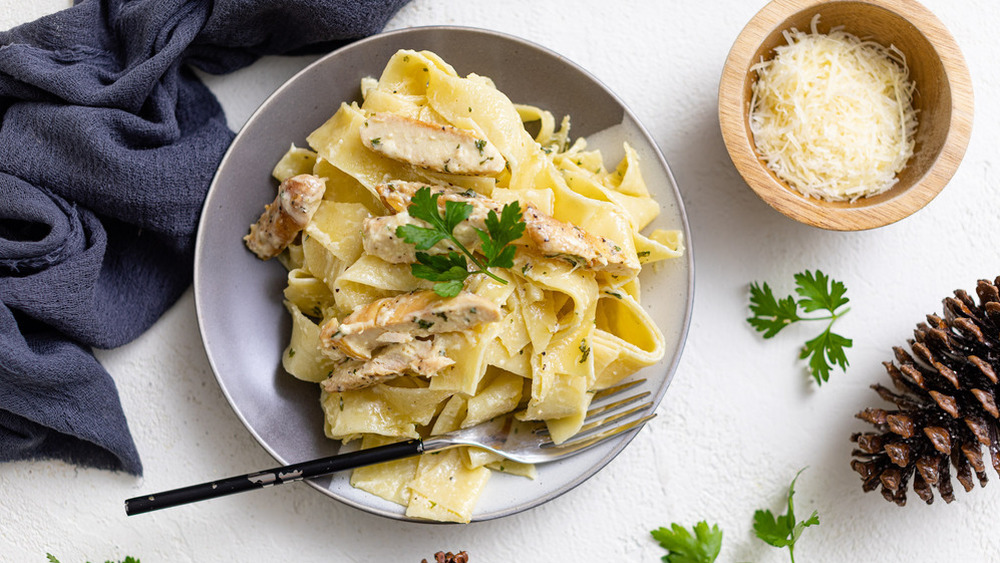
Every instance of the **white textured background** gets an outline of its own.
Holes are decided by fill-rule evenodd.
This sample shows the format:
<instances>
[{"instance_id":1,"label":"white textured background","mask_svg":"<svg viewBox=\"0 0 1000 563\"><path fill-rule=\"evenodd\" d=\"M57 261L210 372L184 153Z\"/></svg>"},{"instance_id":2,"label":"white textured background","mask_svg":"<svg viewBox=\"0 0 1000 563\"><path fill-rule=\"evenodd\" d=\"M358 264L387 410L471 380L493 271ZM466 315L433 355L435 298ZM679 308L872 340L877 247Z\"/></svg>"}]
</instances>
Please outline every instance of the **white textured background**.
<instances>
[{"instance_id":1,"label":"white textured background","mask_svg":"<svg viewBox=\"0 0 1000 563\"><path fill-rule=\"evenodd\" d=\"M880 403L868 385L887 380L881 365L927 313L939 311L941 299L957 288L974 289L976 280L1000 275L1000 161L1000 79L995 38L1000 25L1000 5L991 0L925 0L956 37L969 63L976 99L973 136L963 164L946 190L923 210L896 225L861 233L828 232L796 224L767 207L743 184L724 150L717 119L717 90L722 64L735 37L765 0L671 0L654 2L414 0L390 22L388 29L435 24L478 26L507 32L547 46L589 70L623 98L658 141L682 190L693 231L696 272L694 317L683 360L654 422L606 469L575 490L540 508L502 520L464 526L431 526L390 521L343 506L300 483L126 519L121 504L126 497L274 465L230 410L212 375L199 338L190 290L150 331L131 345L98 354L117 382L146 471L142 479L51 462L0 464L0 562L42 562L49 551L66 563L138 556L143 562L364 561L418 562L439 550L468 550L473 563L567 561L657 561L664 553L649 537L648 530L675 522L690 525L702 519L718 523L725 533L721 561L787 562L787 553L766 545L752 535L752 515L760 507L781 512L789 479L803 466L796 499L800 518L818 509L822 525L807 529L797 548L798 561L1000 561L1000 483L958 495L956 503L925 506L914 494L904 509L860 491L860 478L849 469L850 433L865 428L853 413ZM792 327L766 344L747 324L747 282L768 281L780 292L791 293L793 272L819 268L846 283L853 310L837 327L855 342L847 374L835 372L829 383L817 389L795 361L797 348L815 329ZM207 80L226 108L231 126L238 129L266 96L313 58L270 58L234 74ZM0 29L67 7L67 0L0 0Z\"/></svg>"}]
</instances>

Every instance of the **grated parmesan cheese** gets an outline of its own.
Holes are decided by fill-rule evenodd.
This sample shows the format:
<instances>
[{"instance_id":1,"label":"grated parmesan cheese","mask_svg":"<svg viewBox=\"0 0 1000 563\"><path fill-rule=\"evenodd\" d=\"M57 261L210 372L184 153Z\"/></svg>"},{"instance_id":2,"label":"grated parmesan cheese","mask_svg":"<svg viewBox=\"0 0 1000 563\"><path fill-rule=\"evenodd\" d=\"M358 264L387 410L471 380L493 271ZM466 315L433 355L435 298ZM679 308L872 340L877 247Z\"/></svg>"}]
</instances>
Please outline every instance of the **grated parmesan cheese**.
<instances>
[{"instance_id":1,"label":"grated parmesan cheese","mask_svg":"<svg viewBox=\"0 0 1000 563\"><path fill-rule=\"evenodd\" d=\"M898 49L863 40L836 27L826 34L817 33L818 13L811 22L811 34L793 29L784 33L787 44L776 48L774 57L752 67L758 76L752 88L750 126L759 154L775 174L804 195L834 201L851 201L885 192L897 182L896 176L913 153L916 116L912 106L914 84L909 80L905 57Z\"/></svg>"}]
</instances>

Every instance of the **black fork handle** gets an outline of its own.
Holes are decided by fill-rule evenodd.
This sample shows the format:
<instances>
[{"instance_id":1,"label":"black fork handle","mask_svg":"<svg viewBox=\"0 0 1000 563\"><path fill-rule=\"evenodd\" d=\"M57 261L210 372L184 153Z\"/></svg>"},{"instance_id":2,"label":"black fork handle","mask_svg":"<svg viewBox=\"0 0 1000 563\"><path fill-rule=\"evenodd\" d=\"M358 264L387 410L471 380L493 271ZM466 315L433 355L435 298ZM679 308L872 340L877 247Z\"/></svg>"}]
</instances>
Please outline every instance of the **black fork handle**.
<instances>
[{"instance_id":1,"label":"black fork handle","mask_svg":"<svg viewBox=\"0 0 1000 563\"><path fill-rule=\"evenodd\" d=\"M248 474L127 499L125 503L125 511L127 515L134 515L275 485L328 475L340 471L413 456L420 454L424 449L422 441L418 440L407 441L321 458Z\"/></svg>"}]
</instances>

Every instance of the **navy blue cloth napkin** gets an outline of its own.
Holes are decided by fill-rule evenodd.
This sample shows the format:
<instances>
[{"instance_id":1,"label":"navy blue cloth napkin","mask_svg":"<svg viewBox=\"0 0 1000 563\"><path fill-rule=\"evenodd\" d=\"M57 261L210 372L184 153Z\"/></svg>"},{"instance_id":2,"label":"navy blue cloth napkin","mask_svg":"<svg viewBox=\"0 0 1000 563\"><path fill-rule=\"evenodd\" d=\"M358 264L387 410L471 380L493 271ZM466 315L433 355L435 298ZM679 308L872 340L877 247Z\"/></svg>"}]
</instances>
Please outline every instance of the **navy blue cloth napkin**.
<instances>
[{"instance_id":1,"label":"navy blue cloth napkin","mask_svg":"<svg viewBox=\"0 0 1000 563\"><path fill-rule=\"evenodd\" d=\"M112 348L129 342L151 326L190 284L193 266L193 241L201 206L216 166L233 137L215 97L197 78L191 67L212 73L227 73L249 64L261 55L323 51L378 31L406 0L85 0L68 9L0 34L0 461L56 457L77 464L141 474L142 466L112 379L90 352L92 348Z\"/></svg>"}]
</instances>

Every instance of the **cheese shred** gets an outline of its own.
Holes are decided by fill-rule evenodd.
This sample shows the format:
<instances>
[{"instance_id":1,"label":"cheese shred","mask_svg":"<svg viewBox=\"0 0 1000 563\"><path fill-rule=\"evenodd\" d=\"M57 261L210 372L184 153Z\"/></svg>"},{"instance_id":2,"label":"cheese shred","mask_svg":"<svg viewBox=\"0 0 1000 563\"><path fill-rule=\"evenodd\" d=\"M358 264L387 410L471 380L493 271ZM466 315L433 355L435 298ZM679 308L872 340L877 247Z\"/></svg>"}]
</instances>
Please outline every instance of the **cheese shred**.
<instances>
[{"instance_id":1,"label":"cheese shred","mask_svg":"<svg viewBox=\"0 0 1000 563\"><path fill-rule=\"evenodd\" d=\"M784 32L787 44L776 48L774 58L751 67L757 76L752 88L750 125L758 153L776 175L804 195L831 201L853 201L885 192L897 182L896 177L913 153L917 117L911 102L916 87L910 80L905 57L895 46L885 47L875 42L860 39L836 27L827 34L817 33L818 13L811 22L811 34L794 29Z\"/></svg>"}]
</instances>

